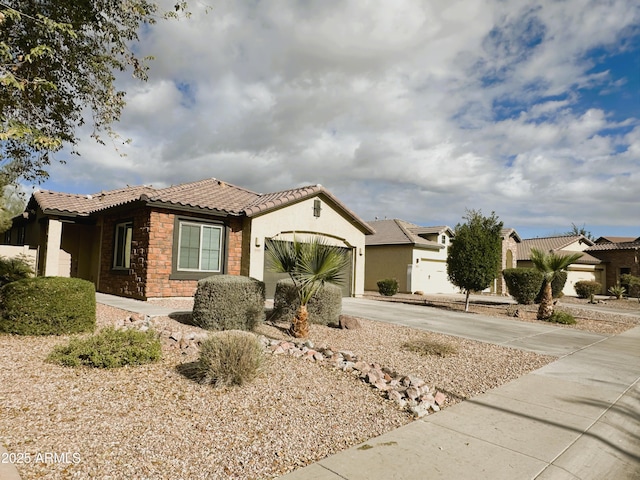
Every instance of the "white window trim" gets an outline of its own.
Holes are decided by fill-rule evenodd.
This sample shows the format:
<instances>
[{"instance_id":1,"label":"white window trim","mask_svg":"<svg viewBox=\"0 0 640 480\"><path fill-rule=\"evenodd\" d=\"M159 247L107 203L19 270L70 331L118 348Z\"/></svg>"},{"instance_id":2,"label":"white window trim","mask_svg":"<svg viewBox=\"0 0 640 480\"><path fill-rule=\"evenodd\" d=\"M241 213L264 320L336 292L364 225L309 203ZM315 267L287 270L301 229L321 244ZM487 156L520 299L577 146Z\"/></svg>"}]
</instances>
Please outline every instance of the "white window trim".
<instances>
[{"instance_id":1,"label":"white window trim","mask_svg":"<svg viewBox=\"0 0 640 480\"><path fill-rule=\"evenodd\" d=\"M186 221L179 221L179 226L178 224L179 231L177 251L177 255L176 270L183 272L207 272L218 273L222 271L223 258L222 260L223 252L222 247L224 230L222 226ZM180 268L180 253L182 241L182 225L187 225L199 227L200 235L198 262L198 269L188 268ZM202 239L204 227L216 229L220 232L219 236L218 249L219 254L218 259L218 268L213 270L208 270L202 269Z\"/></svg>"}]
</instances>

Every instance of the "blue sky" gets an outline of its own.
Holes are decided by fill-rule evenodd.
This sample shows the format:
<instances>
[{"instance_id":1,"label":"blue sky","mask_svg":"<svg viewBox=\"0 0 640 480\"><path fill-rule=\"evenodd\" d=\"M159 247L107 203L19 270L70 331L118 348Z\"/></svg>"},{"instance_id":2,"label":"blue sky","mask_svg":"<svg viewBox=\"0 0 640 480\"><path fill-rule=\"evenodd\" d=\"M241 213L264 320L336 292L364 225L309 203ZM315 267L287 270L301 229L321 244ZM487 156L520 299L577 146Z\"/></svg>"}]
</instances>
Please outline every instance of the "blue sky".
<instances>
[{"instance_id":1,"label":"blue sky","mask_svg":"<svg viewBox=\"0 0 640 480\"><path fill-rule=\"evenodd\" d=\"M68 163L50 167L50 179L38 188L75 193L90 193L137 184L163 186L214 177L263 193L310 184L322 183L363 219L399 218L423 225L456 225L469 208L492 212L524 238L564 233L574 224L596 235L640 236L640 4L629 0L506 2L502 0L421 1L417 0L331 2L238 2L222 0L207 13L201 4L192 4L192 18L160 23L145 31L138 49L144 55L154 55L148 83L140 83L124 75L118 81L127 92L128 105L116 129L133 143L98 145L85 134L79 146L80 157L58 156Z\"/></svg>"}]
</instances>

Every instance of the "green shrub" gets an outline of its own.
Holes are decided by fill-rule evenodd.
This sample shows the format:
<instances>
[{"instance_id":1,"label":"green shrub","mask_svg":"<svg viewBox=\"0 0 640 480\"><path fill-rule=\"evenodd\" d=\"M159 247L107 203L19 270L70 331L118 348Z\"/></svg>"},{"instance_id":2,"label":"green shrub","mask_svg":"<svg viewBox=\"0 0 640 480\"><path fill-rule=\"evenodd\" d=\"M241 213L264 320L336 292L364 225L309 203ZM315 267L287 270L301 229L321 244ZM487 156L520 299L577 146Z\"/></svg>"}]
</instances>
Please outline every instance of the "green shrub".
<instances>
[{"instance_id":1,"label":"green shrub","mask_svg":"<svg viewBox=\"0 0 640 480\"><path fill-rule=\"evenodd\" d=\"M457 354L457 347L451 344L434 340L427 338L418 338L404 343L401 347L405 350L425 356L436 356L445 357Z\"/></svg>"},{"instance_id":2,"label":"green shrub","mask_svg":"<svg viewBox=\"0 0 640 480\"><path fill-rule=\"evenodd\" d=\"M550 322L555 323L570 325L576 324L576 320L570 313L556 310L546 321Z\"/></svg>"},{"instance_id":3,"label":"green shrub","mask_svg":"<svg viewBox=\"0 0 640 480\"><path fill-rule=\"evenodd\" d=\"M316 291L307 304L308 316L309 323L327 325L338 325L342 307L342 291L340 287L329 283L326 283ZM299 307L300 303L297 291L291 279L284 279L277 282L274 297L274 308L271 319L274 321L280 321L291 322Z\"/></svg>"},{"instance_id":4,"label":"green shrub","mask_svg":"<svg viewBox=\"0 0 640 480\"><path fill-rule=\"evenodd\" d=\"M618 300L623 298L623 296L626 292L626 288L619 283L616 284L608 289L608 292Z\"/></svg>"},{"instance_id":5,"label":"green shrub","mask_svg":"<svg viewBox=\"0 0 640 480\"><path fill-rule=\"evenodd\" d=\"M50 277L38 277L19 280L5 285L0 291L0 332L24 335L57 335L94 331L96 323L96 300L94 284L88 281L76 278Z\"/></svg>"},{"instance_id":6,"label":"green shrub","mask_svg":"<svg viewBox=\"0 0 640 480\"><path fill-rule=\"evenodd\" d=\"M150 330L145 332L131 329L127 330L117 330L112 327L108 327L96 334L85 338L72 338L68 344L56 347L47 358L49 362L72 367L85 366L99 368L116 368L128 365L140 365L154 362L159 360L161 356L161 343L156 333Z\"/></svg>"},{"instance_id":7,"label":"green shrub","mask_svg":"<svg viewBox=\"0 0 640 480\"><path fill-rule=\"evenodd\" d=\"M510 295L520 304L528 305L534 303L536 296L539 292L543 279L543 274L534 268L511 268L503 270L503 277L507 286Z\"/></svg>"},{"instance_id":8,"label":"green shrub","mask_svg":"<svg viewBox=\"0 0 640 480\"><path fill-rule=\"evenodd\" d=\"M211 384L216 387L223 386L242 385L254 379L259 372L263 362L263 348L256 336L249 332L234 330L212 333L201 345L199 359L191 368L190 377L201 383Z\"/></svg>"},{"instance_id":9,"label":"green shrub","mask_svg":"<svg viewBox=\"0 0 640 480\"><path fill-rule=\"evenodd\" d=\"M199 281L195 295L192 319L193 324L202 328L212 330L251 330L264 320L265 286L263 282L249 277L233 275L216 275Z\"/></svg>"},{"instance_id":10,"label":"green shrub","mask_svg":"<svg viewBox=\"0 0 640 480\"><path fill-rule=\"evenodd\" d=\"M563 291L568 275L566 271L560 271L553 280L551 284L552 288L552 298L560 298L564 295L562 291ZM535 303L540 303L544 292L544 284L543 282L535 299Z\"/></svg>"},{"instance_id":11,"label":"green shrub","mask_svg":"<svg viewBox=\"0 0 640 480\"><path fill-rule=\"evenodd\" d=\"M21 279L28 278L34 275L34 271L30 259L24 255L20 255L12 258L8 258L0 256L0 287L7 284Z\"/></svg>"},{"instance_id":12,"label":"green shrub","mask_svg":"<svg viewBox=\"0 0 640 480\"><path fill-rule=\"evenodd\" d=\"M388 278L377 281L378 290L381 295L387 296L391 296L395 295L398 291L398 283L396 279Z\"/></svg>"},{"instance_id":13,"label":"green shrub","mask_svg":"<svg viewBox=\"0 0 640 480\"><path fill-rule=\"evenodd\" d=\"M593 295L598 294L601 290L602 287L600 283L595 281L579 281L575 283L574 287L578 297L584 299L589 298Z\"/></svg>"},{"instance_id":14,"label":"green shrub","mask_svg":"<svg viewBox=\"0 0 640 480\"><path fill-rule=\"evenodd\" d=\"M630 274L622 274L620 277L620 283L626 286L629 296L634 297L638 297L640 301L640 277Z\"/></svg>"}]
</instances>

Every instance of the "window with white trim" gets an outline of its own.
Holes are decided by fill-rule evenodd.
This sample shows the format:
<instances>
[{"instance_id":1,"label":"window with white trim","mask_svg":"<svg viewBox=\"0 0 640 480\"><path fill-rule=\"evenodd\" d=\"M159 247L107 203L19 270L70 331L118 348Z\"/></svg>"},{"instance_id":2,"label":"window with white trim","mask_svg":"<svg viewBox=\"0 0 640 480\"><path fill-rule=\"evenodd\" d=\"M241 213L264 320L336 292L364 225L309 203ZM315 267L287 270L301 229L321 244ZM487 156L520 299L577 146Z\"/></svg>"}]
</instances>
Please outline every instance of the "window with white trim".
<instances>
[{"instance_id":1,"label":"window with white trim","mask_svg":"<svg viewBox=\"0 0 640 480\"><path fill-rule=\"evenodd\" d=\"M187 222L180 222L177 269L180 271L194 271L217 272L221 272L222 246L223 231L221 226L202 224Z\"/></svg>"},{"instance_id":2,"label":"window with white trim","mask_svg":"<svg viewBox=\"0 0 640 480\"><path fill-rule=\"evenodd\" d=\"M123 222L115 225L115 233L114 252L113 269L126 269L130 268L131 246L133 227L133 222Z\"/></svg>"}]
</instances>

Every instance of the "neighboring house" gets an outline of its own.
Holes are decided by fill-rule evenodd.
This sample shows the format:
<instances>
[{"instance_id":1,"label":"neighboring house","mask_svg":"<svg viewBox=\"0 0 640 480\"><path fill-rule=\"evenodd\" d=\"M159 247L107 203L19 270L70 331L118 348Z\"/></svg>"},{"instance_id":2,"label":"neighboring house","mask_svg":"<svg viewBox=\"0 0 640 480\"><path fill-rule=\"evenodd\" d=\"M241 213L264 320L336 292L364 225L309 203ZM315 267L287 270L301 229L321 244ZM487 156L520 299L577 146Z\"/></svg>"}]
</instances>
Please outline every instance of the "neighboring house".
<instances>
[{"instance_id":1,"label":"neighboring house","mask_svg":"<svg viewBox=\"0 0 640 480\"><path fill-rule=\"evenodd\" d=\"M330 243L344 248L352 261L344 295L361 295L364 290L364 263L365 235L372 234L373 230L323 187L316 185L267 194L259 194L213 178L160 189L146 186L136 186L89 195L81 195L44 191L34 192L24 214L15 218L11 231L4 236L6 243L26 245L38 249L38 274L77 277L93 281L97 291L140 299L194 295L198 279L221 273L250 276L267 282L267 295L272 296L277 275L270 274L265 263L265 249L269 239L290 240L295 236L302 240L308 235L320 235Z\"/></svg>"},{"instance_id":2,"label":"neighboring house","mask_svg":"<svg viewBox=\"0 0 640 480\"><path fill-rule=\"evenodd\" d=\"M640 237L636 238L632 237L600 237L595 241L595 245L589 247L586 252L594 257L598 258L606 267L606 276L604 277L603 288L605 292L611 287L616 285L620 280L620 275L629 274L640 276Z\"/></svg>"},{"instance_id":3,"label":"neighboring house","mask_svg":"<svg viewBox=\"0 0 640 480\"><path fill-rule=\"evenodd\" d=\"M597 281L603 285L603 290L599 293L604 293L605 266L600 260L589 253L584 251L593 246L593 242L583 235L569 235L567 236L560 236L525 239L518 245L517 262L517 267L529 268L533 268L533 264L530 260L530 253L533 248L544 252L548 252L552 251L561 255L572 254L578 252L583 252L582 257L576 262L568 267L567 272L567 280L562 294L576 296L574 285L578 281L586 280L591 281Z\"/></svg>"},{"instance_id":4,"label":"neighboring house","mask_svg":"<svg viewBox=\"0 0 640 480\"><path fill-rule=\"evenodd\" d=\"M516 231L511 228L503 228L501 231L501 240L502 250L500 272L509 268L517 268L517 261L518 247L522 240ZM508 295L508 290L503 276L501 273L490 288L488 292L500 295Z\"/></svg>"},{"instance_id":5,"label":"neighboring house","mask_svg":"<svg viewBox=\"0 0 640 480\"><path fill-rule=\"evenodd\" d=\"M427 293L458 293L459 289L448 280L446 260L447 250L454 232L448 226L422 227L402 220L394 219L367 222L375 230L375 234L366 237L365 290L377 291L377 281L386 278L394 278L398 281L399 292L410 293L420 292Z\"/></svg>"}]
</instances>

